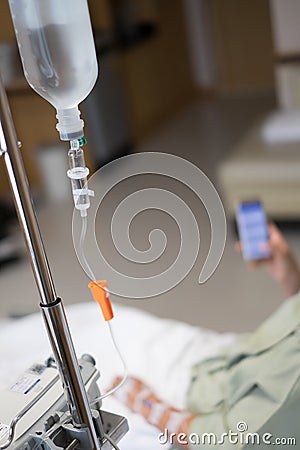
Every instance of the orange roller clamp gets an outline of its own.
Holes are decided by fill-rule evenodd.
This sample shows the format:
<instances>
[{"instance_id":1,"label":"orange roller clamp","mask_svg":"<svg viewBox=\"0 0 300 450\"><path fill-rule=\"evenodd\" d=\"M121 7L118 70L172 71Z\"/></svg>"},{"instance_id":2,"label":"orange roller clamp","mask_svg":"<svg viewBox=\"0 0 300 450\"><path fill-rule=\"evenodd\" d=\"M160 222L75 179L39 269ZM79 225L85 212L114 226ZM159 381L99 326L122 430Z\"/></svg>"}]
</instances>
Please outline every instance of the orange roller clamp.
<instances>
[{"instance_id":1,"label":"orange roller clamp","mask_svg":"<svg viewBox=\"0 0 300 450\"><path fill-rule=\"evenodd\" d=\"M88 286L89 287L91 291L95 301L99 304L105 321L109 321L110 320L114 317L108 291L107 288L107 283L105 280L101 280L103 281L90 282Z\"/></svg>"}]
</instances>

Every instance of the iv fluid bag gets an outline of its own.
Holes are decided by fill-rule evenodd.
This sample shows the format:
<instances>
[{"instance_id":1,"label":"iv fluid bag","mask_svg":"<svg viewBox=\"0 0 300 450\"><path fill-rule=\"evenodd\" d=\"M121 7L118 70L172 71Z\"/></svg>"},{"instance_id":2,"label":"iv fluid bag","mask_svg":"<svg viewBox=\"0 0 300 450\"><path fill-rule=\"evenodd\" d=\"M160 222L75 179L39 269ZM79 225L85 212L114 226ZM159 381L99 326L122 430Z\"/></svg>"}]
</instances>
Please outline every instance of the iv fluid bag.
<instances>
[{"instance_id":1,"label":"iv fluid bag","mask_svg":"<svg viewBox=\"0 0 300 450\"><path fill-rule=\"evenodd\" d=\"M13 20L25 75L29 85L57 109L67 109L78 105L88 95L95 83L97 76L97 62L88 9L87 0L9 0Z\"/></svg>"},{"instance_id":2,"label":"iv fluid bag","mask_svg":"<svg viewBox=\"0 0 300 450\"><path fill-rule=\"evenodd\" d=\"M25 75L28 82L33 89L55 107L58 111L77 108L78 104L85 99L92 89L97 78L98 68L88 8L87 0L9 0L9 3Z\"/></svg>"}]
</instances>

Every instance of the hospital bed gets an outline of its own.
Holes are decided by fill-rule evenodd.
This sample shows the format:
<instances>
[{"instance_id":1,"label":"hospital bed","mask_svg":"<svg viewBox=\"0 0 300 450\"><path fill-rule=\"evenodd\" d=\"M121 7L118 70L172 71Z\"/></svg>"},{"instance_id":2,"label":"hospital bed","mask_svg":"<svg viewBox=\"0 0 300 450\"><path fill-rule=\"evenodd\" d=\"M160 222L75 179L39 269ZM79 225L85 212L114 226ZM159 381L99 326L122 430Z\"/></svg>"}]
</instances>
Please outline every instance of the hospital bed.
<instances>
[{"instance_id":1,"label":"hospital bed","mask_svg":"<svg viewBox=\"0 0 300 450\"><path fill-rule=\"evenodd\" d=\"M112 322L116 338L126 359L130 374L141 379L153 389L159 397L176 407L185 408L185 397L189 382L191 366L204 358L215 355L220 349L234 341L235 334L221 334L172 320L158 318L135 308L114 305L115 317ZM33 314L20 319L1 319L0 324L0 390L11 386L20 373L37 361L44 361L51 352L40 314ZM102 319L97 303L86 302L67 307L67 314L77 353L81 355L87 352L93 356L101 370L100 389L104 391L109 388L115 377L121 375L122 365L112 348L112 344L106 325ZM106 410L125 416L129 423L129 430L120 444L121 450L158 450L163 447L158 441L159 431L145 422L143 418L131 412L112 395L103 401L103 406Z\"/></svg>"}]
</instances>

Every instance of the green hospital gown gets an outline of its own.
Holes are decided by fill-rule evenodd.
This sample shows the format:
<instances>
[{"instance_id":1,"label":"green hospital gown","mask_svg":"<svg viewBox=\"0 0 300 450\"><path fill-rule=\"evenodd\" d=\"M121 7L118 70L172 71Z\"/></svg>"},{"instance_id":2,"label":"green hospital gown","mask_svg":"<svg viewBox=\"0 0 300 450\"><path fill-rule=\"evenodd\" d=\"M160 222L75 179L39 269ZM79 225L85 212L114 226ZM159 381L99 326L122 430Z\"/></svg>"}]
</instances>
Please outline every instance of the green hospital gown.
<instances>
[{"instance_id":1,"label":"green hospital gown","mask_svg":"<svg viewBox=\"0 0 300 450\"><path fill-rule=\"evenodd\" d=\"M244 335L232 346L219 356L202 362L194 367L187 401L188 409L197 415L190 428L189 439L191 448L249 449L292 448L300 448L300 294L288 300L252 334ZM230 439L226 434L232 431Z\"/></svg>"}]
</instances>

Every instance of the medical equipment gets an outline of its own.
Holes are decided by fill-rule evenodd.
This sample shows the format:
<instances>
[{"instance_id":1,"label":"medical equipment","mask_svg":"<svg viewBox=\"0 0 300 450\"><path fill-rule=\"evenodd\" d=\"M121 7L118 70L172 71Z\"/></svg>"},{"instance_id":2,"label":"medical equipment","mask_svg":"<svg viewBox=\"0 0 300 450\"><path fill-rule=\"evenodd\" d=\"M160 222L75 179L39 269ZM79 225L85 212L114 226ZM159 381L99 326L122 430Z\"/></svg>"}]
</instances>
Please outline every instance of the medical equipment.
<instances>
[{"instance_id":1,"label":"medical equipment","mask_svg":"<svg viewBox=\"0 0 300 450\"><path fill-rule=\"evenodd\" d=\"M9 0L9 4L23 66L25 76L30 86L57 109L58 129L61 139L67 141L83 137L83 122L80 118L78 104L85 99L92 89L97 79L98 69L92 32L87 4L87 0L53 0L45 2L38 0Z\"/></svg>"},{"instance_id":2,"label":"medical equipment","mask_svg":"<svg viewBox=\"0 0 300 450\"><path fill-rule=\"evenodd\" d=\"M6 442L1 443L1 448L9 447L15 449L24 448L28 450L42 448L46 450L64 448L89 448L88 436L83 429L72 427L71 417L65 401L57 369L53 357L45 361L35 363L31 366L6 390L0 392L1 401L0 408L1 423L0 428L0 441L7 435ZM110 449L110 439L117 443L123 433L125 419L117 415L100 410L101 402L96 400L100 393L97 383L100 375L95 366L95 362L91 356L86 354L79 361L82 376L89 399L94 405L93 412L93 420L98 434L104 437L102 449ZM16 439L16 444L10 445Z\"/></svg>"},{"instance_id":3,"label":"medical equipment","mask_svg":"<svg viewBox=\"0 0 300 450\"><path fill-rule=\"evenodd\" d=\"M84 123L80 116L78 104L88 96L96 81L98 73L98 67L87 2L86 0L54 0L43 2L36 0L9 0L9 4L25 76L30 86L41 96L56 108L58 122L56 127L59 132L61 140L70 142L69 161L70 170L68 172L68 176L71 180L72 189L75 207L80 210L82 216L86 215L86 210L89 206L89 196L94 194L88 189L87 180L89 170L85 165L84 155L82 147L86 142L83 131Z\"/></svg>"},{"instance_id":4,"label":"medical equipment","mask_svg":"<svg viewBox=\"0 0 300 450\"><path fill-rule=\"evenodd\" d=\"M82 217L86 217L87 213L90 203L89 197L94 195L93 191L88 189L87 177L89 174L89 169L85 165L84 153L82 148L80 146L80 142L77 140L71 140L71 148L68 153L69 161L69 169L67 173L68 176L71 180L72 190L75 208L79 210Z\"/></svg>"},{"instance_id":5,"label":"medical equipment","mask_svg":"<svg viewBox=\"0 0 300 450\"><path fill-rule=\"evenodd\" d=\"M19 220L27 247L35 279L41 299L41 308L56 363L56 374L60 374L63 390L48 364L41 364L22 376L7 395L1 398L0 419L0 450L12 445L16 449L41 449L94 450L117 448L116 444L128 429L127 420L122 417L104 413L100 408L99 391L93 383L91 398L88 397L90 380L98 378L89 358L78 362L61 300L57 295L37 221L24 167L19 150L20 144L17 140L4 87L0 81L0 154L4 159ZM97 66L86 0L48 0L44 3L37 0L9 0L13 20L25 74L30 85L42 96L57 108L58 130L62 140L70 141L69 159L70 163L69 177L71 178L74 200L83 217L89 205L88 197L90 193L86 183L88 171L85 167L82 146L85 142L83 135L83 122L79 116L78 103L86 97L92 88L97 76ZM11 424L2 409L13 415ZM22 427L13 438L19 421ZM14 404L17 398L16 408L6 406ZM32 370L42 372L33 375ZM95 404L91 410L90 401ZM46 424L43 431L41 423ZM45 407L45 395L48 401Z\"/></svg>"}]
</instances>

